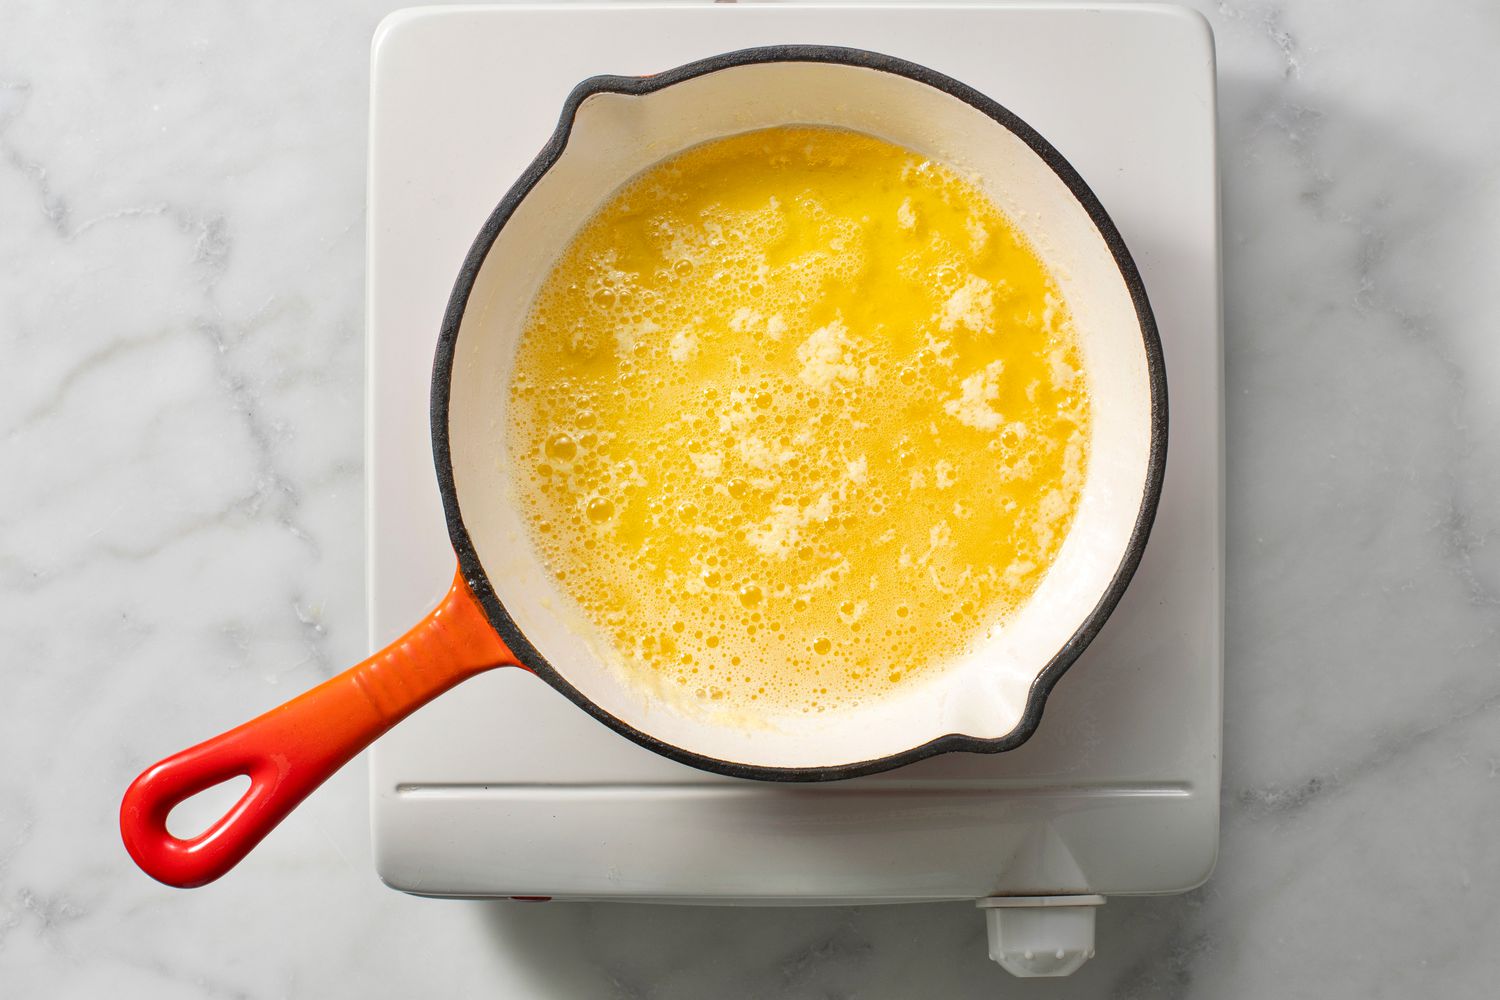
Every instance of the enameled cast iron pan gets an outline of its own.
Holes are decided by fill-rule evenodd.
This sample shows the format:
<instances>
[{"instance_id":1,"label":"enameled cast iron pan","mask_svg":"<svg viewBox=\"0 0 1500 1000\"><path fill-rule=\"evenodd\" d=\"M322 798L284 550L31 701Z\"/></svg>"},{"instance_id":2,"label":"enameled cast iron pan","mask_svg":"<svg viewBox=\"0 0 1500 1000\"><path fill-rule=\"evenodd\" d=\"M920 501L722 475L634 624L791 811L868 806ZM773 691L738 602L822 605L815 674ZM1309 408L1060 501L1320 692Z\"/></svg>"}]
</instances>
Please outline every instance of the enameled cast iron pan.
<instances>
[{"instance_id":1,"label":"enameled cast iron pan","mask_svg":"<svg viewBox=\"0 0 1500 1000\"><path fill-rule=\"evenodd\" d=\"M1080 176L1045 139L994 100L920 65L861 50L815 46L782 46L730 52L650 77L597 77L581 83L568 98L555 134L484 224L457 278L439 337L434 366L431 412L435 465L459 573L438 608L384 651L258 719L151 766L127 790L120 815L125 847L145 872L173 886L200 886L227 872L320 783L395 723L461 681L496 666L522 666L617 732L676 761L741 778L816 782L868 774L948 751L996 752L1019 746L1036 729L1050 688L1103 626L1139 562L1157 504L1164 468L1167 421L1165 373L1158 338L1141 279L1114 225ZM511 364L532 296L569 239L611 193L650 164L709 139L758 128L815 123L872 133L945 162L977 182L1027 235L1055 276L1072 312L1089 376L1093 410L1091 457L1076 521L1034 598L974 652L873 704L814 716L766 716L751 728L673 708L632 687L593 653L597 642L533 551L501 456ZM185 798L241 774L252 784L227 814L197 838L179 840L166 831L167 813Z\"/></svg>"}]
</instances>

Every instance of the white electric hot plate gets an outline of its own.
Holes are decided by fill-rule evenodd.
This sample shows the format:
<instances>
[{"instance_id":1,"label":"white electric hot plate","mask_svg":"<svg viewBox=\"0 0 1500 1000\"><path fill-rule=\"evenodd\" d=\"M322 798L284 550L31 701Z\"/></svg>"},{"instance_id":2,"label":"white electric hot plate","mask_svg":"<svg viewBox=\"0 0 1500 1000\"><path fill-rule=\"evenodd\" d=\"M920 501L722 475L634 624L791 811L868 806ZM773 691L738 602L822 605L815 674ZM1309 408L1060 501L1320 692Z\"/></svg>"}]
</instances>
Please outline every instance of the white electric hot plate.
<instances>
[{"instance_id":1,"label":"white electric hot plate","mask_svg":"<svg viewBox=\"0 0 1500 1000\"><path fill-rule=\"evenodd\" d=\"M1185 891L1207 878L1216 856L1221 742L1223 507L1219 250L1212 36L1199 16L1165 6L700 3L514 5L403 11L385 19L374 40L370 153L367 462L371 646L382 647L439 600L454 567L431 461L427 395L437 329L458 267L483 220L551 134L569 90L592 74L647 74L730 49L786 42L862 47L924 64L979 89L1040 130L1085 177L1120 229L1143 276L1164 345L1171 407L1166 479L1152 537L1130 588L1099 636L1055 687L1037 733L1019 749L993 756L950 754L872 777L808 786L750 782L701 772L657 756L607 729L522 670L494 671L462 684L382 739L372 752L371 789L377 868L388 885L422 895L770 904L982 900L990 915L992 953L1020 974L1063 974L1092 953L1092 908L1109 895Z\"/></svg>"}]
</instances>

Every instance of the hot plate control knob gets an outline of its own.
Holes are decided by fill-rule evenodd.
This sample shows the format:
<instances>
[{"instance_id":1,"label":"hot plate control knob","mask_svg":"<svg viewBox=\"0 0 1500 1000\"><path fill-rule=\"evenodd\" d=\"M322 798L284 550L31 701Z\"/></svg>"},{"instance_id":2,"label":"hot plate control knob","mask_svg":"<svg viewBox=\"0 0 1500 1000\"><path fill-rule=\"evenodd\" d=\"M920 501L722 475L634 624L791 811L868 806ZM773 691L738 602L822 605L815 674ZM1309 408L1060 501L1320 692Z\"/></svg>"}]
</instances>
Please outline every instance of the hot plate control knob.
<instances>
[{"instance_id":1,"label":"hot plate control knob","mask_svg":"<svg viewBox=\"0 0 1500 1000\"><path fill-rule=\"evenodd\" d=\"M1056 896L995 896L977 900L976 905L986 911L990 957L1013 975L1020 977L1057 977L1069 975L1095 954L1095 909L1106 901L1102 895L1060 895Z\"/></svg>"}]
</instances>

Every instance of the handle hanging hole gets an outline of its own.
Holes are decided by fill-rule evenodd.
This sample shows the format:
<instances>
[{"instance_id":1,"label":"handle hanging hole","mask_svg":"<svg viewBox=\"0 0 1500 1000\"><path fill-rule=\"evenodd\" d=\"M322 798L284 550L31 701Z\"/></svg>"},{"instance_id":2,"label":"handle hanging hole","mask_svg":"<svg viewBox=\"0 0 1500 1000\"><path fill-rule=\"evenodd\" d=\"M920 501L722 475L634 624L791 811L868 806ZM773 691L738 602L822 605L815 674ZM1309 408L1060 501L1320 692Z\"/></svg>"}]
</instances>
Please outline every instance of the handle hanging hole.
<instances>
[{"instance_id":1,"label":"handle hanging hole","mask_svg":"<svg viewBox=\"0 0 1500 1000\"><path fill-rule=\"evenodd\" d=\"M190 840L200 835L221 818L244 796L249 789L251 782L249 775L236 775L193 795L173 807L166 820L167 831L174 837L181 840Z\"/></svg>"}]
</instances>

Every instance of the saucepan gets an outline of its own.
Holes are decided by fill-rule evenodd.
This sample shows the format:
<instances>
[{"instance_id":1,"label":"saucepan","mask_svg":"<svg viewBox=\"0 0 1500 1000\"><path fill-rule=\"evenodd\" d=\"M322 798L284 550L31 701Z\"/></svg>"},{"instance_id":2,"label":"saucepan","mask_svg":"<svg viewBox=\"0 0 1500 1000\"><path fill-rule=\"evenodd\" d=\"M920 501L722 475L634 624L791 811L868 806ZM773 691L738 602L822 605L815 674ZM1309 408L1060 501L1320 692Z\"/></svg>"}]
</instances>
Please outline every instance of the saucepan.
<instances>
[{"instance_id":1,"label":"saucepan","mask_svg":"<svg viewBox=\"0 0 1500 1000\"><path fill-rule=\"evenodd\" d=\"M683 764L746 779L819 782L865 775L950 751L999 752L1019 746L1036 730L1048 692L1105 623L1142 557L1164 472L1167 417L1164 360L1141 278L1114 224L1080 176L1054 147L1008 109L961 83L915 63L863 50L801 45L737 50L646 77L601 76L584 81L569 95L554 135L485 222L459 272L438 339L432 379L431 424L436 473L459 570L440 606L387 649L267 714L150 767L129 787L121 807L122 834L132 858L151 876L175 886L200 886L227 872L321 782L406 715L478 672L506 665L525 668L620 735ZM507 391L518 338L535 292L572 235L613 192L647 166L706 140L788 123L826 125L871 133L948 164L976 182L1023 231L1051 270L1072 312L1090 382L1094 418L1089 465L1074 525L1035 595L977 648L882 698L822 714L768 714L751 725L674 706L629 683L598 654L599 643L529 542L497 429L506 427ZM166 830L170 809L195 793L244 774L251 785L226 814L196 838L177 838Z\"/></svg>"}]
</instances>

